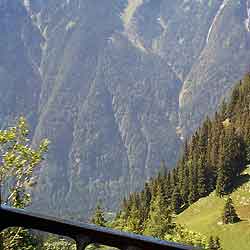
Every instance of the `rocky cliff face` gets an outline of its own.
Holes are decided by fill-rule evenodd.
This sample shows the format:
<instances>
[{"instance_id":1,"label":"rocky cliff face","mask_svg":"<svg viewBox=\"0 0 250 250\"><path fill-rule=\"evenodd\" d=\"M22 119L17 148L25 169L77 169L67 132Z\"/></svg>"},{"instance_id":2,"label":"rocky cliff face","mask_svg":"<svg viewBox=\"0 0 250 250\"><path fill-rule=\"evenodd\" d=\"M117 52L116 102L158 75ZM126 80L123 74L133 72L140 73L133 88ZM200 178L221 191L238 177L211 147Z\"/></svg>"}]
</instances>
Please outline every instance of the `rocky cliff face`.
<instances>
[{"instance_id":1,"label":"rocky cliff face","mask_svg":"<svg viewBox=\"0 0 250 250\"><path fill-rule=\"evenodd\" d=\"M22 59L28 66L23 63L10 69L9 77L21 74L23 79L20 84L33 83L22 87L20 92L17 83L13 82L13 90L3 83L12 81L0 76L0 87L5 88L13 95L27 96L25 103L27 110L17 105L10 99L5 100L12 110L1 107L1 119L6 119L12 113L16 115L21 112L34 115L34 145L41 137L48 137L52 142L48 160L39 170L39 181L35 191L34 208L42 207L58 214L70 213L76 215L83 211L87 214L100 198L107 207L114 209L126 192L141 188L145 180L156 173L162 159L169 167L175 163L183 137L197 127L207 114L211 114L231 88L232 84L248 70L249 44L249 15L250 1L218 0L203 1L199 0L110 0L106 1L64 0L45 1L35 0L23 0L23 8L18 1L1 1L0 8L6 14L5 8L20 5L24 22L19 20L19 11L14 12L14 17L4 22L0 14L0 29L13 23L14 30L8 29L13 37L5 38L19 49L29 59ZM7 68L9 57L0 66ZM4 46L0 45L1 55L5 53ZM17 46L19 40L23 47Z\"/></svg>"},{"instance_id":2,"label":"rocky cliff face","mask_svg":"<svg viewBox=\"0 0 250 250\"><path fill-rule=\"evenodd\" d=\"M41 84L41 75L39 70L39 66L41 58L40 44L42 40L40 33L32 23L29 16L22 4L18 1L6 1L0 0L0 32L1 36L0 43L0 115L1 127L4 127L7 123L15 118L17 113L26 115L34 126L37 116L38 101L39 97Z\"/></svg>"},{"instance_id":3,"label":"rocky cliff face","mask_svg":"<svg viewBox=\"0 0 250 250\"><path fill-rule=\"evenodd\" d=\"M180 94L180 124L188 133L198 126L196 125L204 118L204 114L211 114L222 100L225 97L235 81L239 80L239 76L250 70L249 64L250 48L249 9L250 1L246 0L242 1L236 1L224 0L220 6L212 20L203 49L199 56L198 60L194 64L184 82L182 90Z\"/></svg>"}]
</instances>

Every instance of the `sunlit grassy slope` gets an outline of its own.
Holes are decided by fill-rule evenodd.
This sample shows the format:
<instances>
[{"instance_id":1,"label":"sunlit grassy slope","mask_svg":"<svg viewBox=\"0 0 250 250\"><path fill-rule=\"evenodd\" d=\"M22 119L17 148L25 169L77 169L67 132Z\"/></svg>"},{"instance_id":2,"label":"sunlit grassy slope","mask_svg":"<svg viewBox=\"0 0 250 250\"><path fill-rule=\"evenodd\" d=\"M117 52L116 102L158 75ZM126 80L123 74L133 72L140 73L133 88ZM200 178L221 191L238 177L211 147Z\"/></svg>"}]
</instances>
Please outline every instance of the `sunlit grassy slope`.
<instances>
[{"instance_id":1,"label":"sunlit grassy slope","mask_svg":"<svg viewBox=\"0 0 250 250\"><path fill-rule=\"evenodd\" d=\"M196 231L209 236L211 235L214 236L218 235L221 239L223 248L223 250L250 250L250 166L248 166L247 170L243 173L241 177L237 179L238 188L237 186L231 196L233 200L236 210L242 221L238 223L231 225L222 225L221 220L221 216L225 202L225 199L216 197L214 193L207 197L201 199L191 206L181 214L177 216L176 221L181 224L186 225L186 227L193 231Z\"/></svg>"}]
</instances>

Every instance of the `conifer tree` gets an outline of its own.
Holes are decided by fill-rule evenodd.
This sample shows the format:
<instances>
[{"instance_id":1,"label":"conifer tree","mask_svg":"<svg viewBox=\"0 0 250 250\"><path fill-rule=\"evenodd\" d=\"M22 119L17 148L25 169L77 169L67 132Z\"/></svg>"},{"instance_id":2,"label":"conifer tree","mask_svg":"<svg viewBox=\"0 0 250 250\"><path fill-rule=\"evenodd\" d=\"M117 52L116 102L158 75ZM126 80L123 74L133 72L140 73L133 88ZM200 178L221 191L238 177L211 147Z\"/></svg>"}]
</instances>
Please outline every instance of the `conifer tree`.
<instances>
[{"instance_id":1,"label":"conifer tree","mask_svg":"<svg viewBox=\"0 0 250 250\"><path fill-rule=\"evenodd\" d=\"M227 174L225 164L225 156L224 137L224 133L222 133L220 137L219 155L217 175L216 188L216 194L221 197L222 196L226 194L227 185L228 179L229 176Z\"/></svg>"},{"instance_id":2,"label":"conifer tree","mask_svg":"<svg viewBox=\"0 0 250 250\"><path fill-rule=\"evenodd\" d=\"M191 165L190 164L189 177L189 193L188 200L189 204L193 204L196 200L197 202L198 197L197 188L197 165L195 164Z\"/></svg>"},{"instance_id":3,"label":"conifer tree","mask_svg":"<svg viewBox=\"0 0 250 250\"><path fill-rule=\"evenodd\" d=\"M212 236L210 236L208 244L208 249L210 250L214 250L214 240Z\"/></svg>"},{"instance_id":4,"label":"conifer tree","mask_svg":"<svg viewBox=\"0 0 250 250\"><path fill-rule=\"evenodd\" d=\"M104 210L101 205L100 202L99 202L96 207L95 211L91 219L91 223L97 225L97 226L106 227L107 221L105 219L104 214ZM99 244L93 244L93 248L95 249L99 249Z\"/></svg>"},{"instance_id":5,"label":"conifer tree","mask_svg":"<svg viewBox=\"0 0 250 250\"><path fill-rule=\"evenodd\" d=\"M222 250L222 249L219 237L217 235L215 238L214 245L215 249L218 250Z\"/></svg>"},{"instance_id":6,"label":"conifer tree","mask_svg":"<svg viewBox=\"0 0 250 250\"><path fill-rule=\"evenodd\" d=\"M197 184L197 189L199 196L199 197L203 197L207 195L208 193L208 188L206 174L206 168L205 157L201 157L198 162L197 179L198 183Z\"/></svg>"},{"instance_id":7,"label":"conifer tree","mask_svg":"<svg viewBox=\"0 0 250 250\"><path fill-rule=\"evenodd\" d=\"M131 207L130 213L128 218L126 222L126 227L124 227L124 230L130 232L138 234L141 234L143 230L143 217L141 216L141 212L139 206L138 208L134 202Z\"/></svg>"},{"instance_id":8,"label":"conifer tree","mask_svg":"<svg viewBox=\"0 0 250 250\"><path fill-rule=\"evenodd\" d=\"M162 198L161 193L159 189L158 189L157 193L153 196L151 203L150 208L148 219L146 223L144 234L147 235L159 238L164 239L164 235L167 233L172 233L175 227L174 223L172 221L172 215L170 209L164 205L163 196Z\"/></svg>"},{"instance_id":9,"label":"conifer tree","mask_svg":"<svg viewBox=\"0 0 250 250\"><path fill-rule=\"evenodd\" d=\"M141 199L140 197L141 203L141 211L142 209L141 213L142 221L145 222L147 220L148 216L149 210L151 199L151 195L150 188L148 183L146 183L144 187L144 189L141 193Z\"/></svg>"},{"instance_id":10,"label":"conifer tree","mask_svg":"<svg viewBox=\"0 0 250 250\"><path fill-rule=\"evenodd\" d=\"M245 133L244 133L246 138L245 139L245 151L246 163L249 164L250 162L250 123L248 124L249 128L247 128Z\"/></svg>"},{"instance_id":11,"label":"conifer tree","mask_svg":"<svg viewBox=\"0 0 250 250\"><path fill-rule=\"evenodd\" d=\"M239 99L240 95L239 87L238 86L233 89L231 97L230 102L228 105L228 116L231 117L236 114L234 114L235 106L236 106Z\"/></svg>"},{"instance_id":12,"label":"conifer tree","mask_svg":"<svg viewBox=\"0 0 250 250\"><path fill-rule=\"evenodd\" d=\"M182 200L179 188L177 187L175 187L173 193L172 192L171 203L171 208L174 213L178 213L180 209L182 204Z\"/></svg>"},{"instance_id":13,"label":"conifer tree","mask_svg":"<svg viewBox=\"0 0 250 250\"><path fill-rule=\"evenodd\" d=\"M225 205L224 208L222 216L222 220L224 224L231 224L236 223L240 221L240 218L238 216L234 207L233 202L230 196L227 200Z\"/></svg>"},{"instance_id":14,"label":"conifer tree","mask_svg":"<svg viewBox=\"0 0 250 250\"><path fill-rule=\"evenodd\" d=\"M228 179L224 165L224 164L221 160L221 164L219 168L218 169L218 173L216 185L216 193L219 197L223 197L222 196L227 194L226 189L227 191L227 185Z\"/></svg>"},{"instance_id":15,"label":"conifer tree","mask_svg":"<svg viewBox=\"0 0 250 250\"><path fill-rule=\"evenodd\" d=\"M227 117L227 111L228 109L226 100L224 99L222 102L220 109L220 112L222 120L223 122Z\"/></svg>"},{"instance_id":16,"label":"conifer tree","mask_svg":"<svg viewBox=\"0 0 250 250\"><path fill-rule=\"evenodd\" d=\"M183 171L181 187L180 192L182 201L185 203L187 203L188 199L189 191L189 170L184 164L182 172Z\"/></svg>"},{"instance_id":17,"label":"conifer tree","mask_svg":"<svg viewBox=\"0 0 250 250\"><path fill-rule=\"evenodd\" d=\"M165 195L165 201L168 203L172 202L171 201L172 192L171 181L171 175L170 171L169 171L166 177L164 185Z\"/></svg>"},{"instance_id":18,"label":"conifer tree","mask_svg":"<svg viewBox=\"0 0 250 250\"><path fill-rule=\"evenodd\" d=\"M219 237L217 235L214 239L211 235L210 239L209 237L208 248L210 250L222 250Z\"/></svg>"},{"instance_id":19,"label":"conifer tree","mask_svg":"<svg viewBox=\"0 0 250 250\"><path fill-rule=\"evenodd\" d=\"M107 221L105 219L104 215L104 211L100 204L98 204L93 215L91 219L91 223L92 223L99 226L104 227L106 226Z\"/></svg>"},{"instance_id":20,"label":"conifer tree","mask_svg":"<svg viewBox=\"0 0 250 250\"><path fill-rule=\"evenodd\" d=\"M221 145L219 155L220 160L219 165L218 173L217 184L216 190L218 195L221 196L227 194L232 191L233 185L233 178L238 175L239 175L243 168L244 162L242 151L242 147L241 142L236 133L234 128L231 125L225 129L225 133L221 137Z\"/></svg>"}]
</instances>

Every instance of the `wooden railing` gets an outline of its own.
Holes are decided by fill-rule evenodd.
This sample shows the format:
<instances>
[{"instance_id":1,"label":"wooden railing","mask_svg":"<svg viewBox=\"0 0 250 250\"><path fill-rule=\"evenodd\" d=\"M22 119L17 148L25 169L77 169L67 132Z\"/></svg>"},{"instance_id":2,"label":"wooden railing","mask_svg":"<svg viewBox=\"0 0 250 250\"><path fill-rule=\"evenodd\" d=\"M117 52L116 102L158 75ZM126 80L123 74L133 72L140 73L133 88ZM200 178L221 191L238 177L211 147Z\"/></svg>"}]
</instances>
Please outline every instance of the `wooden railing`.
<instances>
[{"instance_id":1,"label":"wooden railing","mask_svg":"<svg viewBox=\"0 0 250 250\"><path fill-rule=\"evenodd\" d=\"M59 235L71 238L76 241L77 250L82 250L91 244L99 244L117 248L123 250L193 250L193 247L183 245L159 240L152 238L113 230L83 223L76 223L60 219L52 218L52 217L35 214L25 210L12 208L5 206L0 206L0 231L10 227L21 227L29 229L39 230L45 232Z\"/></svg>"}]
</instances>

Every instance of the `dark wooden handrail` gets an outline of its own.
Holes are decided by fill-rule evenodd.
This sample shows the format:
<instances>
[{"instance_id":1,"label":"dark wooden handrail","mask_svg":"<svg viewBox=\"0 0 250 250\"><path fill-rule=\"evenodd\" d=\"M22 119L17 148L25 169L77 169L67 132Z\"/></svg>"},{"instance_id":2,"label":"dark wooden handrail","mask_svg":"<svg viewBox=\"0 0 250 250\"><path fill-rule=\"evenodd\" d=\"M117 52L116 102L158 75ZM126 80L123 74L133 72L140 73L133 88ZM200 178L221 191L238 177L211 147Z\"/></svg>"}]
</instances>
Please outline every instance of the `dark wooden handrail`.
<instances>
[{"instance_id":1,"label":"dark wooden handrail","mask_svg":"<svg viewBox=\"0 0 250 250\"><path fill-rule=\"evenodd\" d=\"M23 227L29 229L33 229L63 236L69 237L75 240L77 245L77 250L82 250L90 244L95 243L112 247L118 248L122 250L136 249L147 250L191 250L195 249L192 247L174 243L158 240L151 237L146 237L139 235L117 231L110 229L88 224L71 222L66 220L58 219L33 213L25 210L12 208L5 206L0 206L0 231L10 227Z\"/></svg>"}]
</instances>

